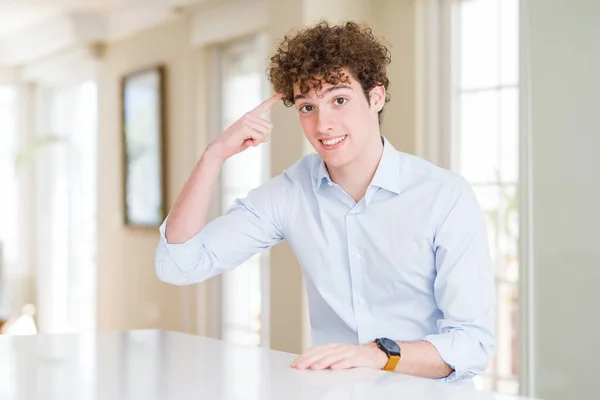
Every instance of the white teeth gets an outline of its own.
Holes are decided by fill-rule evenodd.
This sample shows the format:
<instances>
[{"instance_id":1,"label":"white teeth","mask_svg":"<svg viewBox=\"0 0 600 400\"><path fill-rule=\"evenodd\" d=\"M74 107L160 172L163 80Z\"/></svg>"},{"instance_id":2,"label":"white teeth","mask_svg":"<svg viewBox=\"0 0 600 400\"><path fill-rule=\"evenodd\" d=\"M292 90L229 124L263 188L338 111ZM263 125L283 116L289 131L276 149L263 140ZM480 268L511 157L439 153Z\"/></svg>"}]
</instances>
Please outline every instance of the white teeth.
<instances>
[{"instance_id":1,"label":"white teeth","mask_svg":"<svg viewBox=\"0 0 600 400\"><path fill-rule=\"evenodd\" d=\"M338 143L344 140L346 136L342 136L337 138L325 141L325 140L322 141L325 145L330 146Z\"/></svg>"}]
</instances>

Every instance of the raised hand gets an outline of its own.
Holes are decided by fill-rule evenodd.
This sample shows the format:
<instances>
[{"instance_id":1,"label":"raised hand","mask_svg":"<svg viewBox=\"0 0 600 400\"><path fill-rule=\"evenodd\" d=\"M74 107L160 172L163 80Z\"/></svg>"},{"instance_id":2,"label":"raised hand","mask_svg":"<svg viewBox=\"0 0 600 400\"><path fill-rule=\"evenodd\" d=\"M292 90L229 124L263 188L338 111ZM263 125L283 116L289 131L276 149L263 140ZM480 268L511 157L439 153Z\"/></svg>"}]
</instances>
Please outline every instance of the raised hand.
<instances>
[{"instance_id":1,"label":"raised hand","mask_svg":"<svg viewBox=\"0 0 600 400\"><path fill-rule=\"evenodd\" d=\"M264 101L255 108L245 114L228 128L216 139L209 146L211 153L224 161L228 158L245 150L249 147L253 146L255 147L269 140L273 125L268 121L262 118L263 114L270 110L272 106L282 99L282 94L278 93Z\"/></svg>"}]
</instances>

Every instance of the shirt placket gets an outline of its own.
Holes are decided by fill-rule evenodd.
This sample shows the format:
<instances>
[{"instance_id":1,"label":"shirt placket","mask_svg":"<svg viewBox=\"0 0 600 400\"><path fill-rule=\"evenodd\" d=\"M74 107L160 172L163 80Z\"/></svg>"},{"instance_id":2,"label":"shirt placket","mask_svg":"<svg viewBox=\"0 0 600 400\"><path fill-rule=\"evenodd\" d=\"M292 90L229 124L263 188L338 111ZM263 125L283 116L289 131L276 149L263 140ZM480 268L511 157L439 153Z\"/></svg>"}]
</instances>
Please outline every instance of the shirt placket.
<instances>
[{"instance_id":1,"label":"shirt placket","mask_svg":"<svg viewBox=\"0 0 600 400\"><path fill-rule=\"evenodd\" d=\"M353 310L358 339L358 343L364 343L367 334L366 329L367 325L368 311L365 295L363 288L363 280L366 257L365 248L361 246L362 241L360 237L359 217L364 208L364 202L360 201L346 216L347 238L347 244L350 274L350 281L352 294Z\"/></svg>"}]
</instances>

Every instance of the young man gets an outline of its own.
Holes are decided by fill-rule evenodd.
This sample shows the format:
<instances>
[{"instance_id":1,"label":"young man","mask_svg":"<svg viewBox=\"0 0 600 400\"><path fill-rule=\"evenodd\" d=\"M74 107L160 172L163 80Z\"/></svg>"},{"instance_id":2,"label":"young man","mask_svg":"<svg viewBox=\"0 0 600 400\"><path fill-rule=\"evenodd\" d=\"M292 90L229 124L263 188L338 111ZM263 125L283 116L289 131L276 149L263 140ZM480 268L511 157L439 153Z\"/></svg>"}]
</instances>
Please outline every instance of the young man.
<instances>
[{"instance_id":1,"label":"young man","mask_svg":"<svg viewBox=\"0 0 600 400\"><path fill-rule=\"evenodd\" d=\"M473 192L464 179L414 156L396 151L380 132L381 113L388 99L386 69L390 61L388 49L376 40L369 29L351 22L337 27L322 23L285 38L271 61L268 75L277 94L246 114L208 146L160 230L161 237L156 256L156 272L161 280L178 285L197 283L238 266L253 255L285 239L289 242L303 269L308 294L313 343L317 345L298 358L291 366L301 369L370 367L420 376L467 383L485 369L494 347L493 325L495 302L494 283L483 216ZM228 157L267 141L273 126L260 117L281 99L287 106L295 105L305 136L316 151L241 199L224 215L206 224L209 204L221 166Z\"/></svg>"}]
</instances>

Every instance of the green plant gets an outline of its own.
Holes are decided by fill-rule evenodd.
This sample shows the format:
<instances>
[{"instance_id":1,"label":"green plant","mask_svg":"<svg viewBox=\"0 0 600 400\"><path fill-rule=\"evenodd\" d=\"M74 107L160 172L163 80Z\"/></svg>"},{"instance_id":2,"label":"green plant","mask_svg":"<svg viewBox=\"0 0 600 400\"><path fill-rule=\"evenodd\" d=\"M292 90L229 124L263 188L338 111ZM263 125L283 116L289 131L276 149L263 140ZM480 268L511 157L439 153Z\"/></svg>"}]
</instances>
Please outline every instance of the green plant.
<instances>
[{"instance_id":1,"label":"green plant","mask_svg":"<svg viewBox=\"0 0 600 400\"><path fill-rule=\"evenodd\" d=\"M40 152L53 145L60 144L65 142L65 138L57 135L48 135L41 138L37 139L32 143L18 153L15 158L15 169L19 170L18 169L27 164L31 162Z\"/></svg>"}]
</instances>

